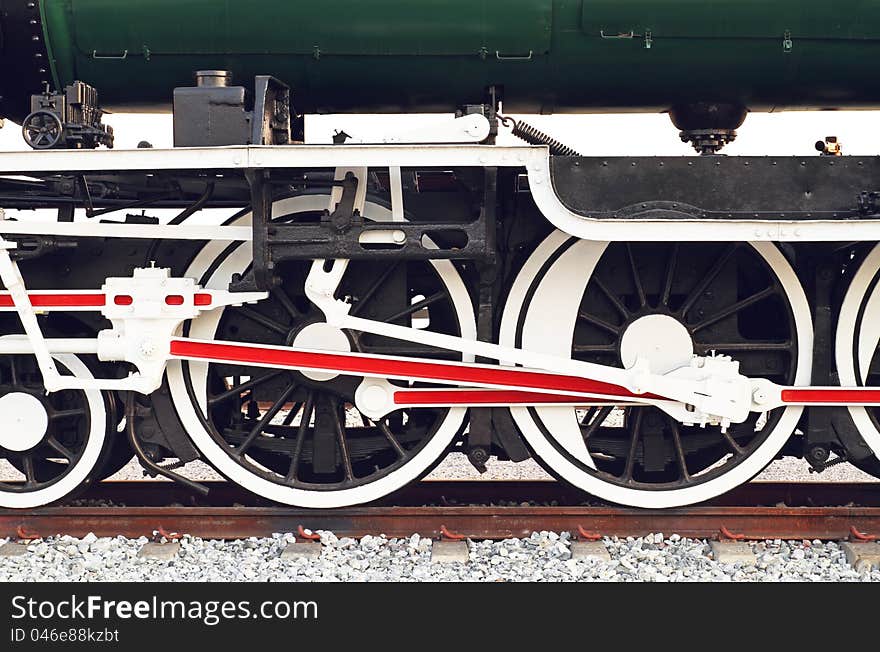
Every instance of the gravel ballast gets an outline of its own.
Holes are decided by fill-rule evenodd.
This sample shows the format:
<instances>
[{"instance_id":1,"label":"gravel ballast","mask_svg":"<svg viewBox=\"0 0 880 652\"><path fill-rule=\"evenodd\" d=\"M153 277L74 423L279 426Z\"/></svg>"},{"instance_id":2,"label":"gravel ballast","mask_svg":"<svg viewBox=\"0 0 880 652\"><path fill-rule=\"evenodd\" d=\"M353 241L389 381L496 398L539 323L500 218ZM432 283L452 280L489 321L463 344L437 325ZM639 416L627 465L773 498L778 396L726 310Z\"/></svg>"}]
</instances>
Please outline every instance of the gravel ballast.
<instances>
[{"instance_id":1,"label":"gravel ballast","mask_svg":"<svg viewBox=\"0 0 880 652\"><path fill-rule=\"evenodd\" d=\"M628 539L606 538L604 543L610 562L593 556L572 560L570 534L542 532L528 538L499 541L468 541L469 561L438 564L431 561L432 542L415 535L408 539L365 538L359 541L322 532L322 548L317 559L307 555L281 555L296 538L291 534L277 534L270 538L235 541L204 540L187 536L181 539L179 552L168 562L139 556L148 539L54 537L29 543L25 555L0 558L0 582L109 581L482 581L724 582L737 581L880 582L880 569L852 569L841 546L833 542L807 541L787 542L776 540L748 544L754 554L754 563L725 564L714 560L709 541L659 535ZM531 480L551 478L535 462L516 464L491 461L488 474L478 475L463 454L451 454L429 477L434 479ZM808 474L804 460L787 459L772 464L757 481L878 481L848 465L840 465L823 474ZM186 467L185 474L199 480L221 479L209 466L197 462ZM144 479L141 468L133 462L113 479Z\"/></svg>"},{"instance_id":2,"label":"gravel ballast","mask_svg":"<svg viewBox=\"0 0 880 652\"><path fill-rule=\"evenodd\" d=\"M554 479L536 461L530 460L520 463L502 462L492 458L485 474L479 474L470 463L465 455L460 453L452 453L445 458L426 479L433 480L550 480ZM864 473L849 463L833 467L822 473L810 473L807 463L802 459L787 458L773 463L754 480L759 481L792 482L880 482L877 478ZM214 481L224 479L205 463L194 462L187 465L182 471L183 475L198 481ZM145 480L143 470L137 462L133 460L110 480ZM3 480L3 468L0 464L0 480Z\"/></svg>"},{"instance_id":3,"label":"gravel ballast","mask_svg":"<svg viewBox=\"0 0 880 652\"><path fill-rule=\"evenodd\" d=\"M369 536L356 540L322 532L323 551L317 559L300 558L282 559L282 552L295 537L278 534L270 538L223 542L187 537L180 539L180 551L170 562L137 557L148 539L98 538L92 535L77 539L65 536L30 542L27 555L0 559L0 582L121 581L326 581L477 581L742 582L804 581L809 582L880 582L880 570L864 568L857 571L849 565L842 547L834 542L770 540L751 544L756 564L724 564L714 561L708 541L656 534L638 538L605 538L611 562L592 557L580 560L571 559L571 541L569 533L540 532L525 539L468 542L470 561L441 564L431 563L431 541L415 535L406 540Z\"/></svg>"}]
</instances>

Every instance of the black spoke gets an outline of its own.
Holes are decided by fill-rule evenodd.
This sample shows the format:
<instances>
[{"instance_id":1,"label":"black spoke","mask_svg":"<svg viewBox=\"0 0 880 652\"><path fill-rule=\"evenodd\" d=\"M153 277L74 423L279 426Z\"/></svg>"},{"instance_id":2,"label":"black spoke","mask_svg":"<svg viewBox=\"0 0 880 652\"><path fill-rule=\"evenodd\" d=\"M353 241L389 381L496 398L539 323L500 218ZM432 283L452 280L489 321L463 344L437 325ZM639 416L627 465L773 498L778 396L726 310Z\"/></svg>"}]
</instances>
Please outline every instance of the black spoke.
<instances>
[{"instance_id":1,"label":"black spoke","mask_svg":"<svg viewBox=\"0 0 880 652\"><path fill-rule=\"evenodd\" d=\"M605 345L574 345L573 350L574 353L616 353L618 347L614 344L607 344Z\"/></svg>"},{"instance_id":2,"label":"black spoke","mask_svg":"<svg viewBox=\"0 0 880 652\"><path fill-rule=\"evenodd\" d=\"M345 427L342 419L340 416L340 410L335 408L339 407L334 405L333 414L333 424L337 439L338 445L342 459L345 477L348 482L352 481L354 477L350 454L345 434Z\"/></svg>"},{"instance_id":3,"label":"black spoke","mask_svg":"<svg viewBox=\"0 0 880 652\"><path fill-rule=\"evenodd\" d=\"M762 301L767 298L776 294L776 289L772 286L762 291L754 294L705 319L697 324L691 327L693 333L725 319L732 316L741 311Z\"/></svg>"},{"instance_id":4,"label":"black spoke","mask_svg":"<svg viewBox=\"0 0 880 652\"><path fill-rule=\"evenodd\" d=\"M641 434L641 422L645 409L637 409L632 426L629 447L629 453L626 462L624 473L621 479L626 482L630 482L633 478L634 469L637 450Z\"/></svg>"},{"instance_id":5,"label":"black spoke","mask_svg":"<svg viewBox=\"0 0 880 652\"><path fill-rule=\"evenodd\" d=\"M23 471L26 479L25 486L32 486L36 484L36 477L33 456L31 455L27 455L22 458Z\"/></svg>"},{"instance_id":6,"label":"black spoke","mask_svg":"<svg viewBox=\"0 0 880 652\"><path fill-rule=\"evenodd\" d=\"M59 453L66 459L71 462L74 461L75 456L73 452L58 441L54 436L50 436L46 441L49 446Z\"/></svg>"},{"instance_id":7,"label":"black spoke","mask_svg":"<svg viewBox=\"0 0 880 652\"><path fill-rule=\"evenodd\" d=\"M86 410L82 408L75 409L54 411L49 411L48 417L50 421L65 419L66 418L81 417L86 415Z\"/></svg>"},{"instance_id":8,"label":"black spoke","mask_svg":"<svg viewBox=\"0 0 880 652\"><path fill-rule=\"evenodd\" d=\"M314 392L310 391L307 396L304 406L300 424L297 431L295 446L288 473L284 481L289 484L296 481L298 467L304 443L305 437L309 427L314 407Z\"/></svg>"},{"instance_id":9,"label":"black spoke","mask_svg":"<svg viewBox=\"0 0 880 652\"><path fill-rule=\"evenodd\" d=\"M674 243L666 271L662 293L660 299L660 305L668 308L669 305L679 252L680 247L679 243Z\"/></svg>"},{"instance_id":10,"label":"black spoke","mask_svg":"<svg viewBox=\"0 0 880 652\"><path fill-rule=\"evenodd\" d=\"M400 319L411 315L440 301L448 296L446 291L440 291L421 301L411 305L387 318L380 320L385 323L392 323Z\"/></svg>"},{"instance_id":11,"label":"black spoke","mask_svg":"<svg viewBox=\"0 0 880 652\"><path fill-rule=\"evenodd\" d=\"M625 246L628 260L634 285L641 307L645 307L647 305L647 301L644 289L638 272L631 245L627 243Z\"/></svg>"},{"instance_id":12,"label":"black spoke","mask_svg":"<svg viewBox=\"0 0 880 652\"><path fill-rule=\"evenodd\" d=\"M382 286L399 267L401 263L399 261L394 264L387 267L385 271L379 276L363 295L360 296L357 302L352 308L350 312L351 316L357 316L370 301Z\"/></svg>"},{"instance_id":13,"label":"black spoke","mask_svg":"<svg viewBox=\"0 0 880 652\"><path fill-rule=\"evenodd\" d=\"M303 403L295 403L292 408L289 412L285 417L282 423L283 426L290 426L298 413L302 409Z\"/></svg>"},{"instance_id":14,"label":"black spoke","mask_svg":"<svg viewBox=\"0 0 880 652\"><path fill-rule=\"evenodd\" d=\"M794 341L779 342L761 341L747 341L748 342L713 343L710 345L701 345L707 348L723 352L727 351L744 352L760 352L789 351L794 348Z\"/></svg>"},{"instance_id":15,"label":"black spoke","mask_svg":"<svg viewBox=\"0 0 880 652\"><path fill-rule=\"evenodd\" d=\"M588 422L585 428L582 428L582 435L585 441L588 441L602 425L614 409L613 406L608 406L600 409L598 414L592 422Z\"/></svg>"},{"instance_id":16,"label":"black spoke","mask_svg":"<svg viewBox=\"0 0 880 652\"><path fill-rule=\"evenodd\" d=\"M275 287L271 291L272 296L279 302L293 319L299 319L302 315L296 307L290 297L284 289L279 287Z\"/></svg>"},{"instance_id":17,"label":"black spoke","mask_svg":"<svg viewBox=\"0 0 880 652\"><path fill-rule=\"evenodd\" d=\"M406 456L406 451L400 444L392 432L390 428L384 421L381 421L376 424L386 438L400 457L402 458Z\"/></svg>"},{"instance_id":18,"label":"black spoke","mask_svg":"<svg viewBox=\"0 0 880 652\"><path fill-rule=\"evenodd\" d=\"M745 454L745 449L740 446L727 431L721 430L722 437L731 449L735 457L739 457Z\"/></svg>"},{"instance_id":19,"label":"black spoke","mask_svg":"<svg viewBox=\"0 0 880 652\"><path fill-rule=\"evenodd\" d=\"M286 337L290 330L287 326L248 307L242 306L235 311L242 316Z\"/></svg>"},{"instance_id":20,"label":"black spoke","mask_svg":"<svg viewBox=\"0 0 880 652\"><path fill-rule=\"evenodd\" d=\"M688 296L680 310L680 314L685 317L702 295L724 268L727 263L739 247L735 244L727 248L723 254L718 258L699 283Z\"/></svg>"},{"instance_id":21,"label":"black spoke","mask_svg":"<svg viewBox=\"0 0 880 652\"><path fill-rule=\"evenodd\" d=\"M597 277L592 280L595 285L617 310L624 319L624 321L628 319L631 313L615 293L614 293Z\"/></svg>"},{"instance_id":22,"label":"black spoke","mask_svg":"<svg viewBox=\"0 0 880 652\"><path fill-rule=\"evenodd\" d=\"M588 408L585 415L579 419L579 424L582 428L590 424L593 418L600 408L594 406Z\"/></svg>"},{"instance_id":23,"label":"black spoke","mask_svg":"<svg viewBox=\"0 0 880 652\"><path fill-rule=\"evenodd\" d=\"M579 319L608 332L612 334L616 337L619 333L620 328L585 312L580 312L578 316Z\"/></svg>"},{"instance_id":24,"label":"black spoke","mask_svg":"<svg viewBox=\"0 0 880 652\"><path fill-rule=\"evenodd\" d=\"M296 384L290 384L282 395L263 416L250 432L242 444L237 448L235 452L238 457L243 456L246 451L250 447L265 428L285 405L290 397L296 389Z\"/></svg>"},{"instance_id":25,"label":"black spoke","mask_svg":"<svg viewBox=\"0 0 880 652\"><path fill-rule=\"evenodd\" d=\"M682 480L687 481L691 479L688 469L682 443L680 430L678 422L671 417L669 419L673 441L677 459L682 475Z\"/></svg>"},{"instance_id":26,"label":"black spoke","mask_svg":"<svg viewBox=\"0 0 880 652\"><path fill-rule=\"evenodd\" d=\"M237 397L241 399L241 394L275 378L286 372L284 371L275 371L261 376L257 378L253 378L247 382L235 385L229 390L208 399L208 405L212 407Z\"/></svg>"}]
</instances>

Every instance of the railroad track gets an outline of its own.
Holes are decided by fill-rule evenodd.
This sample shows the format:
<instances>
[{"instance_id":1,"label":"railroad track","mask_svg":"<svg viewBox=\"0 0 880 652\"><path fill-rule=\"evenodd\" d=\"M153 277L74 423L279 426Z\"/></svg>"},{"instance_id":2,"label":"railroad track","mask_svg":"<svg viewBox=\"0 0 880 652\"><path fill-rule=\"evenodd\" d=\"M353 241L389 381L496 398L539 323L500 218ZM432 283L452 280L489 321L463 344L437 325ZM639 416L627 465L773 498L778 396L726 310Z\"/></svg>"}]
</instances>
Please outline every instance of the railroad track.
<instances>
[{"instance_id":1,"label":"railroad track","mask_svg":"<svg viewBox=\"0 0 880 652\"><path fill-rule=\"evenodd\" d=\"M0 537L25 539L64 534L81 537L90 532L100 536L151 536L158 531L188 534L205 538L233 539L304 530L331 530L339 536L361 537L368 534L401 537L417 533L425 537L460 536L478 539L498 539L527 536L534 531L568 531L580 537L637 536L658 532L698 538L795 539L867 539L880 534L880 484L754 483L743 486L720 499L700 506L668 510L639 510L583 501L583 495L552 482L440 482L419 483L378 504L335 510L304 510L275 505L224 483L213 483L208 498L196 496L168 482L120 482L99 484L73 504L25 511L0 510ZM95 506L100 501L115 506ZM850 502L857 495L857 505Z\"/></svg>"}]
</instances>

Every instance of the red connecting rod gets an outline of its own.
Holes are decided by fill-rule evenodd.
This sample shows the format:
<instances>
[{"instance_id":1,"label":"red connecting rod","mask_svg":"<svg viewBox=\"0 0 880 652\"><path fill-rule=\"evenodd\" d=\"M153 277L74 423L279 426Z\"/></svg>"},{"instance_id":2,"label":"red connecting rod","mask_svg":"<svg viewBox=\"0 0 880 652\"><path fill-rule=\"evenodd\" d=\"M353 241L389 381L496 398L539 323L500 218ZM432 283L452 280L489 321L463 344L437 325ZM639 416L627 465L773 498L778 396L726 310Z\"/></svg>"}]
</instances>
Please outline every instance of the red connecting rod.
<instances>
[{"instance_id":1,"label":"red connecting rod","mask_svg":"<svg viewBox=\"0 0 880 652\"><path fill-rule=\"evenodd\" d=\"M399 405L521 405L576 404L590 402L627 403L665 399L653 394L638 395L623 387L579 377L509 367L419 360L348 353L326 353L288 348L220 342L209 342L176 338L171 341L170 355L175 358L278 368L336 372L343 375L379 377L442 383L471 388L466 390L414 390L402 388L394 393L394 404ZM819 388L782 388L780 405L835 405L839 404L880 405L880 389L823 387Z\"/></svg>"},{"instance_id":2,"label":"red connecting rod","mask_svg":"<svg viewBox=\"0 0 880 652\"><path fill-rule=\"evenodd\" d=\"M308 351L289 348L221 342L209 342L177 338L171 340L170 357L180 359L201 360L275 368L331 371L345 375L421 381L459 386L455 389L401 389L394 392L394 405L432 405L443 406L466 405L576 405L582 403L626 403L665 400L662 396L651 394L637 395L624 387L580 377L511 367L420 360L416 359L346 353ZM777 399L767 404L770 409L783 405L880 405L880 389L832 387L782 387ZM132 297L123 295L108 296L100 292L69 292L43 291L28 293L31 304L36 310L100 310L107 305L129 305ZM11 295L0 291L0 311L16 310ZM207 293L197 293L194 298L196 305L209 307L213 298ZM168 305L179 305L183 297L171 294L164 299Z\"/></svg>"},{"instance_id":3,"label":"red connecting rod","mask_svg":"<svg viewBox=\"0 0 880 652\"><path fill-rule=\"evenodd\" d=\"M504 388L503 395L495 389L482 392L474 390L467 394L439 389L427 398L433 403L447 405L451 399L460 404L494 403L500 401L522 403L560 403L583 402L584 398L599 397L622 401L662 399L653 395L637 395L622 387L578 377L498 366L443 362L350 353L326 353L288 348L174 338L171 342L170 354L173 358L249 365L262 367L336 372L344 375L377 377L432 382L473 387ZM414 396L414 392L396 392L395 401L401 404ZM417 392L420 402L425 400L424 392Z\"/></svg>"}]
</instances>

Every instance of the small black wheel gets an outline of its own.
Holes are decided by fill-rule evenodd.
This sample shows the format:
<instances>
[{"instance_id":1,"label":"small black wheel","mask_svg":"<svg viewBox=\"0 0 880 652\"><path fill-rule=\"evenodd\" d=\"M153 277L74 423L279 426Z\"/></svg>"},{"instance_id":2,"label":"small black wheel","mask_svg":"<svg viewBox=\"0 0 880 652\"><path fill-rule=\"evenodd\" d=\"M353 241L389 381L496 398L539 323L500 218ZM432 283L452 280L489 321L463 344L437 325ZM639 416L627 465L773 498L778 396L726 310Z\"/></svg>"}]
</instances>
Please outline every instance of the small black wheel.
<instances>
[{"instance_id":1,"label":"small black wheel","mask_svg":"<svg viewBox=\"0 0 880 652\"><path fill-rule=\"evenodd\" d=\"M47 110L38 110L26 117L22 125L22 131L24 139L29 146L36 150L46 150L55 148L61 142L63 131L63 126L58 116Z\"/></svg>"},{"instance_id":2,"label":"small black wheel","mask_svg":"<svg viewBox=\"0 0 880 652\"><path fill-rule=\"evenodd\" d=\"M0 355L0 410L4 423L0 433L0 459L4 467L4 478L0 483L0 508L25 509L44 506L76 495L91 483L107 451L108 408L99 390L64 390L50 394L46 393L36 359L31 355ZM87 380L94 378L85 363L76 355L56 355L55 360L64 374Z\"/></svg>"}]
</instances>

